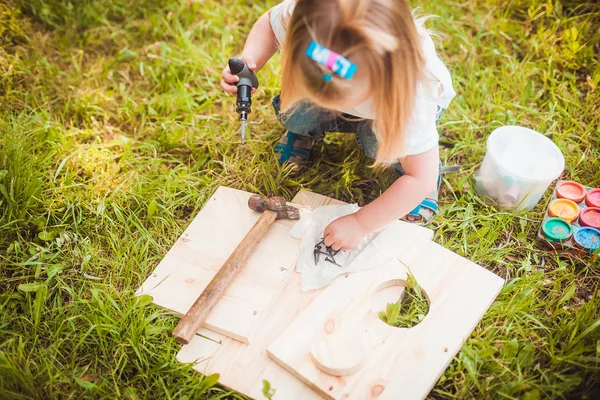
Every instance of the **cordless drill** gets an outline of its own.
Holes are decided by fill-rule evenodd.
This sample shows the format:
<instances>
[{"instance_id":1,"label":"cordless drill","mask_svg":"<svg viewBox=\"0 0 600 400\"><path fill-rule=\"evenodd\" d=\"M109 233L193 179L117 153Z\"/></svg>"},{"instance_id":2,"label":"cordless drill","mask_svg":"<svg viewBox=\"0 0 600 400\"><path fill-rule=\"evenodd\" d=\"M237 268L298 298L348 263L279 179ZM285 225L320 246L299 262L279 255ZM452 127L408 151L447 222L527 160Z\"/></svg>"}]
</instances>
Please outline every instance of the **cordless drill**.
<instances>
[{"instance_id":1,"label":"cordless drill","mask_svg":"<svg viewBox=\"0 0 600 400\"><path fill-rule=\"evenodd\" d=\"M258 87L259 83L255 73L251 70L245 62L237 58L231 58L228 63L230 71L233 75L237 75L240 79L237 83L237 92L236 111L240 114L242 143L245 143L246 129L246 124L248 115L251 111L251 99L252 89Z\"/></svg>"}]
</instances>

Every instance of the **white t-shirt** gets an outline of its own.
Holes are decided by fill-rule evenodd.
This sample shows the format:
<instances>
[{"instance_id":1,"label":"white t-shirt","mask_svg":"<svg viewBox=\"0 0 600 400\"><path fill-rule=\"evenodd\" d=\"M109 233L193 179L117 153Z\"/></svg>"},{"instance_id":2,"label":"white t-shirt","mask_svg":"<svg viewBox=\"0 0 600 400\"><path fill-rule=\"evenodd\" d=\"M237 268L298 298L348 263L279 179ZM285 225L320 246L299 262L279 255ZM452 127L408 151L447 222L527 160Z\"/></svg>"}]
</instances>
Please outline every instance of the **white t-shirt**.
<instances>
[{"instance_id":1,"label":"white t-shirt","mask_svg":"<svg viewBox=\"0 0 600 400\"><path fill-rule=\"evenodd\" d=\"M425 29L418 26L422 39L422 51L425 61L426 79L418 83L413 115L406 130L406 137L407 143L405 155L416 155L427 151L438 145L439 137L437 130L436 121L438 106L445 109L456 94L453 88L452 81L449 71L437 54L431 37ZM284 26L292 15L296 0L285 0L270 10L270 23L276 38L281 48L284 41L286 32ZM336 110L365 119L376 119L373 107L373 101L369 100L350 110Z\"/></svg>"}]
</instances>

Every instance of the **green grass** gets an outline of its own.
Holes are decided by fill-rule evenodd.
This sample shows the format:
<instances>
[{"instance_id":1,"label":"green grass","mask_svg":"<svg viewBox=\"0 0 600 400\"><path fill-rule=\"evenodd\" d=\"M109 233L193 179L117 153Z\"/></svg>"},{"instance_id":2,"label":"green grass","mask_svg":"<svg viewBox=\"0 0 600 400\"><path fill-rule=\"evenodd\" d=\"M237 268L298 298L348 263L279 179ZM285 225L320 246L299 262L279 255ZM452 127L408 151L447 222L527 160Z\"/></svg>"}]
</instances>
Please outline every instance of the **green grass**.
<instances>
[{"instance_id":1,"label":"green grass","mask_svg":"<svg viewBox=\"0 0 600 400\"><path fill-rule=\"evenodd\" d=\"M390 325L395 327L410 328L419 324L427 314L429 310L429 302L424 292L420 287L413 275L409 273L405 288L400 297L395 303L388 303L385 310L378 313L380 319Z\"/></svg>"},{"instance_id":2,"label":"green grass","mask_svg":"<svg viewBox=\"0 0 600 400\"><path fill-rule=\"evenodd\" d=\"M270 107L270 98L279 91L279 57L275 57L259 75L262 85L255 96L248 143L241 146L233 99L222 94L217 83L226 59L240 51L252 21L276 2L143 0L6 0L0 3L0 398L220 398L227 393L214 385L215 377L203 378L174 360L178 347L170 333L177 320L132 295L219 184L261 193L276 192L290 198L302 187L347 201L361 202L376 198L392 177L372 170L350 136L332 135L317 150L317 161L311 170L296 179L277 165L271 148L282 132ZM533 245L543 212L542 206L517 217L486 206L473 190L472 177L484 155L486 137L497 126L519 123L550 135L565 154L567 170L564 176L591 186L600 187L600 8L596 1L546 0L419 1L422 12L441 16L430 23L441 34L436 41L451 70L459 94L441 120L444 163L464 165L462 174L445 175L435 241L501 275L508 283L430 394L432 398L593 398L600 393L600 295L598 258L562 258Z\"/></svg>"}]
</instances>

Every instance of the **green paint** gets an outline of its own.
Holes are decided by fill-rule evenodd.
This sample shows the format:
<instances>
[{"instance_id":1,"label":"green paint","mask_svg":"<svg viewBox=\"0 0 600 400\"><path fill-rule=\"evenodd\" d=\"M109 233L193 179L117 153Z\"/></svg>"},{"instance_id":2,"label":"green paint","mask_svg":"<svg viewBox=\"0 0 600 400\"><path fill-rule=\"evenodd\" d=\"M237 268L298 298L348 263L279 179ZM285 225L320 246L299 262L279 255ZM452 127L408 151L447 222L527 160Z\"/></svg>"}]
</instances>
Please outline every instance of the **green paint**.
<instances>
[{"instance_id":1,"label":"green paint","mask_svg":"<svg viewBox=\"0 0 600 400\"><path fill-rule=\"evenodd\" d=\"M560 218L550 218L543 223L542 228L544 235L548 240L553 241L564 241L568 240L572 236L573 232L571 225L567 222Z\"/></svg>"}]
</instances>

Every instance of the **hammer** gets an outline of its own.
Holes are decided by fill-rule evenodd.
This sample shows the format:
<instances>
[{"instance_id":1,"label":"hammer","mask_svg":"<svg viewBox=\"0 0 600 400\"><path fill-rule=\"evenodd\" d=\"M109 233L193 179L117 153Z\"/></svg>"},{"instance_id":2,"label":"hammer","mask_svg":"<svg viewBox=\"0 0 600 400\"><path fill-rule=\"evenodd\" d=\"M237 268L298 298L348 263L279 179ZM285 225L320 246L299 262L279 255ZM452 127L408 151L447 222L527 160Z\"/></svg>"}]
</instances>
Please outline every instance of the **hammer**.
<instances>
[{"instance_id":1,"label":"hammer","mask_svg":"<svg viewBox=\"0 0 600 400\"><path fill-rule=\"evenodd\" d=\"M270 225L277 219L285 219L298 220L300 216L298 209L287 205L284 198L276 196L266 198L256 194L249 197L248 204L250 209L262 213L257 221L228 258L176 327L173 333L179 343L188 344L200 328L220 298L227 287L246 260L251 252L265 235Z\"/></svg>"}]
</instances>

